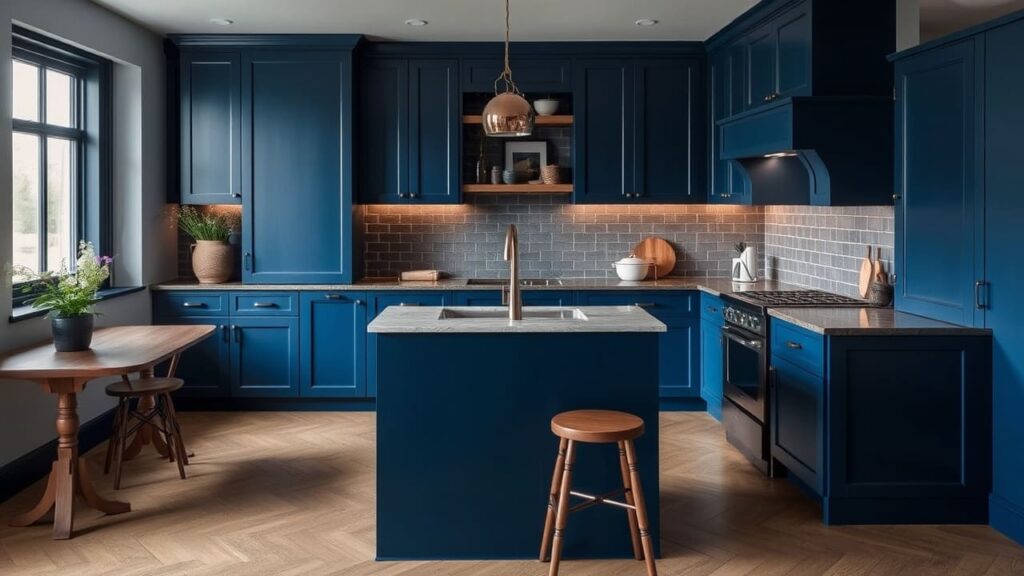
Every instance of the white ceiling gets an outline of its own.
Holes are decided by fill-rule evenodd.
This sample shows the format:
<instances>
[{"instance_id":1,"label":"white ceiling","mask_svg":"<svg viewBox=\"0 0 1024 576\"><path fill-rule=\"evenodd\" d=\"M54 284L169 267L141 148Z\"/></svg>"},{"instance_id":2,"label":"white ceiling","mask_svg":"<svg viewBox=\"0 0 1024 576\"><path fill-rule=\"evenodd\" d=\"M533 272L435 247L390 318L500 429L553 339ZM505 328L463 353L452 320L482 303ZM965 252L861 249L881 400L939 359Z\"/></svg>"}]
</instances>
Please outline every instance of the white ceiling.
<instances>
[{"instance_id":1,"label":"white ceiling","mask_svg":"<svg viewBox=\"0 0 1024 576\"><path fill-rule=\"evenodd\" d=\"M359 33L378 39L413 41L497 41L504 37L504 0L92 0L160 33ZM511 0L511 41L598 40L704 40L755 4L757 0ZM232 26L220 26L209 23L210 18L226 18L235 21ZM659 20L653 27L637 27L633 22L642 18ZM430 24L417 28L406 25L405 20L414 18L426 20Z\"/></svg>"},{"instance_id":2,"label":"white ceiling","mask_svg":"<svg viewBox=\"0 0 1024 576\"><path fill-rule=\"evenodd\" d=\"M930 40L1009 13L1018 10L1024 9L1024 0L920 0L920 32L922 42Z\"/></svg>"}]
</instances>

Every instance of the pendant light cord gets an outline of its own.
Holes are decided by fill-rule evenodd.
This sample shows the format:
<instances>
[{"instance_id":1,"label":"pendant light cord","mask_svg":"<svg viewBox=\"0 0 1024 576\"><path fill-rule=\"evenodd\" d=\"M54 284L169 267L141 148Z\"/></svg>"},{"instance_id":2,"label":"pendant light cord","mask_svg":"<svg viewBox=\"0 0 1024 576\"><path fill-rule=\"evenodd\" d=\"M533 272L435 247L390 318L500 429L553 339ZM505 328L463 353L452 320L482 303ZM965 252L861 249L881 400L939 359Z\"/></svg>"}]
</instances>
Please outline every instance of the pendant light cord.
<instances>
[{"instance_id":1,"label":"pendant light cord","mask_svg":"<svg viewBox=\"0 0 1024 576\"><path fill-rule=\"evenodd\" d=\"M505 25L504 60L504 67L503 71L495 81L494 86L495 94L498 94L498 83L503 81L505 84L505 91L521 95L519 88L514 82L512 78L512 73L510 65L510 0L505 0Z\"/></svg>"}]
</instances>

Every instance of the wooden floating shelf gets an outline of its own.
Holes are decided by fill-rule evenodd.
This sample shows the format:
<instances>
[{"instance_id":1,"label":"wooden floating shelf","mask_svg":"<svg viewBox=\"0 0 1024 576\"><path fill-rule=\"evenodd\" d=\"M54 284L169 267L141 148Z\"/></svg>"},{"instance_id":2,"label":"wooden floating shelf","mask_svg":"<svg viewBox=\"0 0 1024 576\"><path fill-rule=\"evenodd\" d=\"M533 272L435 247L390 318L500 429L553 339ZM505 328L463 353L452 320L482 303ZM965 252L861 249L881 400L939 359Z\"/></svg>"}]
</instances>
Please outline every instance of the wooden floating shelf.
<instances>
[{"instance_id":1,"label":"wooden floating shelf","mask_svg":"<svg viewBox=\"0 0 1024 576\"><path fill-rule=\"evenodd\" d=\"M572 126L574 121L574 115L557 115L541 116L539 115L535 117L535 126ZM463 124L469 124L482 125L482 115L463 115Z\"/></svg>"},{"instance_id":2,"label":"wooden floating shelf","mask_svg":"<svg viewBox=\"0 0 1024 576\"><path fill-rule=\"evenodd\" d=\"M509 185L503 184L496 185L490 184L465 184L462 188L463 193L522 193L526 194L533 193L571 193L573 190L573 184L513 184Z\"/></svg>"}]
</instances>

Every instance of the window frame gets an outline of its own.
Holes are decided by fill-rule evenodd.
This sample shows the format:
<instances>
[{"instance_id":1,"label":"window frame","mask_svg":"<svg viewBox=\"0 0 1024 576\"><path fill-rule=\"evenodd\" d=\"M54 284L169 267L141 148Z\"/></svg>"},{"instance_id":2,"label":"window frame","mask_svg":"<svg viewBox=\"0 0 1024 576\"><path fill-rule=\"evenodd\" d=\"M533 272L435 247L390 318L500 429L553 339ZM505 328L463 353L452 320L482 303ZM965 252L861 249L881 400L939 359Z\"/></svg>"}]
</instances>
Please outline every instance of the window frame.
<instances>
[{"instance_id":1,"label":"window frame","mask_svg":"<svg viewBox=\"0 0 1024 576\"><path fill-rule=\"evenodd\" d=\"M71 201L73 242L77 246L79 239L92 242L98 254L110 254L113 247L112 236L111 159L110 148L112 103L111 90L112 64L107 60L26 29L13 26L11 62L18 60L39 67L38 121L12 118L12 132L30 134L40 138L40 204L39 227L44 236L41 240L40 263L47 261L46 247L47 137L68 138L75 143L74 189ZM72 128L46 124L46 68L71 75L75 89L72 114ZM27 281L12 285L12 306L24 306L39 293L42 287ZM113 285L113 271L104 288Z\"/></svg>"}]
</instances>

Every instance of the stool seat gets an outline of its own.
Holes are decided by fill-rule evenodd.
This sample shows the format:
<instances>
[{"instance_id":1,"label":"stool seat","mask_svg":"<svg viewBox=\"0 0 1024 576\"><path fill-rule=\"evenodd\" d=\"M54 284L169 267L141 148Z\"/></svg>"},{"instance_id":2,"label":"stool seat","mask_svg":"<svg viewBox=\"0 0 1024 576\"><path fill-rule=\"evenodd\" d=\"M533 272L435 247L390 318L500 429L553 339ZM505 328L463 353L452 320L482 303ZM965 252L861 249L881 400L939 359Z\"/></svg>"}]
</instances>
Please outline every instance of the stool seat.
<instances>
[{"instance_id":1,"label":"stool seat","mask_svg":"<svg viewBox=\"0 0 1024 576\"><path fill-rule=\"evenodd\" d=\"M635 415L623 412L606 410L576 410L560 413L553 417L551 423L551 430L557 436L571 440L588 443L611 443L632 440L642 435L644 431L644 421Z\"/></svg>"},{"instance_id":2,"label":"stool seat","mask_svg":"<svg viewBox=\"0 0 1024 576\"><path fill-rule=\"evenodd\" d=\"M133 397L141 395L154 394L162 394L176 391L184 386L184 381L178 378L162 377L153 377L112 383L106 386L105 390L107 395L118 397Z\"/></svg>"}]
</instances>

